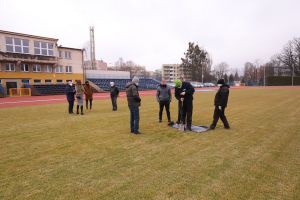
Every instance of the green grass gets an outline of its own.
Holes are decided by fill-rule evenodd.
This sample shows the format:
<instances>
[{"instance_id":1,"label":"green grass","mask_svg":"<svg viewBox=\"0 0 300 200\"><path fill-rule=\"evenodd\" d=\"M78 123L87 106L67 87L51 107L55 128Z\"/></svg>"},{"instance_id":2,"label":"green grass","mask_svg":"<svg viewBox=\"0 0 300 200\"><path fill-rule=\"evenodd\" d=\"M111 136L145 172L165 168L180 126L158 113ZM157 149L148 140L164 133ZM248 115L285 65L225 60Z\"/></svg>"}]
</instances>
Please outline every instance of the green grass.
<instances>
[{"instance_id":1,"label":"green grass","mask_svg":"<svg viewBox=\"0 0 300 200\"><path fill-rule=\"evenodd\" d=\"M216 130L200 134L193 133L183 134L174 129L169 128L166 123L158 124L158 106L154 97L142 97L140 129L143 135L130 135L129 130L129 114L125 99L118 99L119 112L112 112L109 100L95 101L93 112L86 111L84 116L68 115L67 104L0 109L0 199L130 199L156 199L160 200L171 199L268 199L300 199L300 89L246 89L244 90L231 90L227 114L232 130L224 130L219 122ZM196 93L194 103L193 124L209 125L212 119L214 93ZM171 112L174 120L177 115L176 102L173 102ZM166 117L164 112L164 122Z\"/></svg>"}]
</instances>

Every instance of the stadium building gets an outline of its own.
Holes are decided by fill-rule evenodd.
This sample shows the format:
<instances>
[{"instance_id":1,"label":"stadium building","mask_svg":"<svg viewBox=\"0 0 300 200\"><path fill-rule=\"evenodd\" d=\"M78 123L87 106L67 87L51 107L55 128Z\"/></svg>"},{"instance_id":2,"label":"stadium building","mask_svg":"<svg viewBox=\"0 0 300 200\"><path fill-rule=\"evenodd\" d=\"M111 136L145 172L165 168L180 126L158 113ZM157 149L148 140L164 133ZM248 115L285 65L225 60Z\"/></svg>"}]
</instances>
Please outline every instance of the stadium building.
<instances>
[{"instance_id":1,"label":"stadium building","mask_svg":"<svg viewBox=\"0 0 300 200\"><path fill-rule=\"evenodd\" d=\"M63 84L70 80L74 81L77 80L83 80L83 50L81 49L58 46L58 39L7 31L0 30L0 83L5 89L8 94L10 88L20 88L26 85L55 84Z\"/></svg>"}]
</instances>

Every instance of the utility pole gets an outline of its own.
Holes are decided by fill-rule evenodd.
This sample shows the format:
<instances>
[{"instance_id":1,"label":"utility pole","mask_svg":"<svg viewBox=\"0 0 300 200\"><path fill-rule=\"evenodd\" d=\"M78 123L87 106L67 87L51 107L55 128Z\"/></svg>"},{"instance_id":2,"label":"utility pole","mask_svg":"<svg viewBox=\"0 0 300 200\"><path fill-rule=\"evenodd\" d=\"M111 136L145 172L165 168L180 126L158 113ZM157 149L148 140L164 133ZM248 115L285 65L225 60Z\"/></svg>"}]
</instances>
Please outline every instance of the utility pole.
<instances>
[{"instance_id":1,"label":"utility pole","mask_svg":"<svg viewBox=\"0 0 300 200\"><path fill-rule=\"evenodd\" d=\"M264 65L264 88L266 85L266 80L265 71L266 65Z\"/></svg>"},{"instance_id":2,"label":"utility pole","mask_svg":"<svg viewBox=\"0 0 300 200\"><path fill-rule=\"evenodd\" d=\"M294 86L294 65L292 65L292 86Z\"/></svg>"},{"instance_id":3,"label":"utility pole","mask_svg":"<svg viewBox=\"0 0 300 200\"><path fill-rule=\"evenodd\" d=\"M203 65L201 66L202 74L201 72L202 78L202 85L203 83L203 76L204 78L203 71Z\"/></svg>"}]
</instances>

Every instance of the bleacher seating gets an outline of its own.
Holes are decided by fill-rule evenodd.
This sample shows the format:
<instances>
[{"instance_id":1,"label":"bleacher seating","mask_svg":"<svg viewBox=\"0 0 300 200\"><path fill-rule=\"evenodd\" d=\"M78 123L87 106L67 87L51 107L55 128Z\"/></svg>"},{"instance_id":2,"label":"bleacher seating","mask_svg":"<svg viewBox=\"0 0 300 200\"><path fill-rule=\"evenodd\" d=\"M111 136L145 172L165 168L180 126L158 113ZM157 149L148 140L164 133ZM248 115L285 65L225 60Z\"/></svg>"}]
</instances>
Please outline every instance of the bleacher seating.
<instances>
[{"instance_id":1,"label":"bleacher seating","mask_svg":"<svg viewBox=\"0 0 300 200\"><path fill-rule=\"evenodd\" d=\"M65 94L65 90L66 86L65 84L50 84L52 85L46 84L48 85L32 85L30 86L32 90L32 95L35 96L53 95L56 95Z\"/></svg>"},{"instance_id":2,"label":"bleacher seating","mask_svg":"<svg viewBox=\"0 0 300 200\"><path fill-rule=\"evenodd\" d=\"M66 84L42 84L40 85L30 85L32 96L57 95L65 94L65 92ZM115 82L115 84L119 89L120 91L125 90L126 84L132 80L130 79L89 79L89 80L97 85L102 89L105 91L109 91L110 87L110 82ZM159 84L159 82L153 79L140 79L139 85L139 89L142 90L156 89Z\"/></svg>"},{"instance_id":3,"label":"bleacher seating","mask_svg":"<svg viewBox=\"0 0 300 200\"><path fill-rule=\"evenodd\" d=\"M110 82L114 82L115 84L119 89L120 90L125 90L126 84L132 80L130 79L90 79L88 80L94 83L104 90L107 91L110 89ZM140 79L139 85L139 89L142 90L156 89L159 84L159 82L153 79Z\"/></svg>"}]
</instances>

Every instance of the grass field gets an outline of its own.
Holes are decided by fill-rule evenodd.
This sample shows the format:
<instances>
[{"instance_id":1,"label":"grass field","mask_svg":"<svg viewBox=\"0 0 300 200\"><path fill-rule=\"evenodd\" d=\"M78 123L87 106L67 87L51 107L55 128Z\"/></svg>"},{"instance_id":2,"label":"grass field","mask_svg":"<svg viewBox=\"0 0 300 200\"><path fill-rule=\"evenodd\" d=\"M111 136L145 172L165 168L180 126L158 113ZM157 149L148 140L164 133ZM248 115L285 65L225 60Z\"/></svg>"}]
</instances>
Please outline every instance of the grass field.
<instances>
[{"instance_id":1,"label":"grass field","mask_svg":"<svg viewBox=\"0 0 300 200\"><path fill-rule=\"evenodd\" d=\"M164 200L169 199L269 199L300 199L300 89L289 89L255 89L231 90L227 114L232 130L224 130L219 122L216 130L200 134L193 133L183 134L174 129L169 128L165 123L158 124L158 107L154 97L142 97L140 129L143 135L130 135L129 130L129 111L124 98L118 100L119 112L112 112L109 100L94 101L94 111L86 111L84 116L68 115L66 104L9 108L0 110L0 199L127 199L131 200L150 199ZM209 125L212 118L214 92L195 94L193 124ZM174 120L177 113L176 102L173 102L171 112Z\"/></svg>"}]
</instances>

